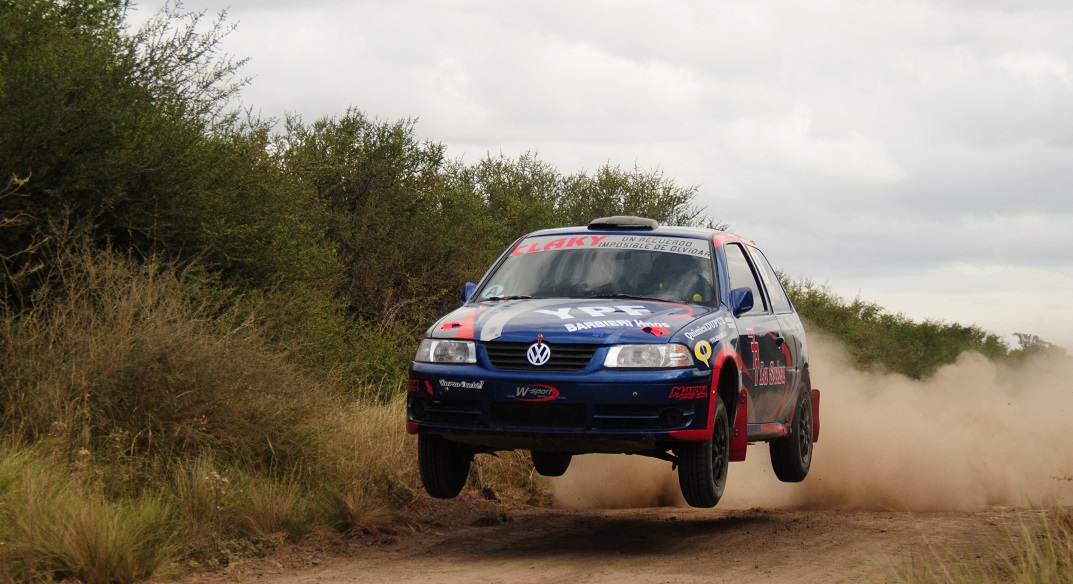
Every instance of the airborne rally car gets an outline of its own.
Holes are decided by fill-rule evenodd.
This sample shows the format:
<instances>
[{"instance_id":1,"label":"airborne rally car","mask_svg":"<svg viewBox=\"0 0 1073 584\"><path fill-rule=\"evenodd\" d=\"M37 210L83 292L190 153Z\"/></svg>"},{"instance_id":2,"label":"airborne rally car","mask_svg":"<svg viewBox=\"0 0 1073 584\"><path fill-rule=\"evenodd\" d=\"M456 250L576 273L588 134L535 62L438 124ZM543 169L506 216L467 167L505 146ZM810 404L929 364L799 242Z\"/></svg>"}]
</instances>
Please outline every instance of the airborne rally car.
<instances>
[{"instance_id":1,"label":"airborne rally car","mask_svg":"<svg viewBox=\"0 0 1073 584\"><path fill-rule=\"evenodd\" d=\"M723 494L729 462L744 460L748 442L770 441L770 459L777 478L794 483L806 477L819 428L819 392L810 386L805 336L801 322L766 258L750 241L716 230L659 226L655 220L624 216L596 219L587 226L544 230L526 235L505 251L478 284L466 284L462 306L428 328L409 371L407 431L418 435L420 473L426 490L434 497L453 498L463 489L474 454L517 449L529 450L537 473L562 476L576 453L629 453L665 459L677 466L682 493L690 506L713 507Z\"/></svg>"}]
</instances>

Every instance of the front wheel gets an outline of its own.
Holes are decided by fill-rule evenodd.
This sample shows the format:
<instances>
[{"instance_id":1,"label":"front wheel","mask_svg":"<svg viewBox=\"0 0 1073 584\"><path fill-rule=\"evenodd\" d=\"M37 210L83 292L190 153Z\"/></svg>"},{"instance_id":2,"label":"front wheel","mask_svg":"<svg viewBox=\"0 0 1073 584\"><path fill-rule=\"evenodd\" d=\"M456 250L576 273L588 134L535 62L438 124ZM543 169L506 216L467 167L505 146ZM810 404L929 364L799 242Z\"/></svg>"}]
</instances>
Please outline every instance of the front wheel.
<instances>
[{"instance_id":1,"label":"front wheel","mask_svg":"<svg viewBox=\"0 0 1073 584\"><path fill-rule=\"evenodd\" d=\"M813 424L811 394L811 386L806 375L800 393L789 436L772 442L769 449L773 470L778 479L783 482L801 482L809 473L813 449Z\"/></svg>"},{"instance_id":2,"label":"front wheel","mask_svg":"<svg viewBox=\"0 0 1073 584\"><path fill-rule=\"evenodd\" d=\"M727 412L721 397L715 395L716 403L714 418L713 436L710 441L684 443L674 448L678 458L680 488L687 503L691 506L709 508L713 507L719 502L725 487L729 465L730 430Z\"/></svg>"},{"instance_id":3,"label":"front wheel","mask_svg":"<svg viewBox=\"0 0 1073 584\"><path fill-rule=\"evenodd\" d=\"M422 482L429 495L436 498L454 498L461 492L467 480L473 456L472 449L465 445L450 441L438 435L421 433L418 437L418 462Z\"/></svg>"}]
</instances>

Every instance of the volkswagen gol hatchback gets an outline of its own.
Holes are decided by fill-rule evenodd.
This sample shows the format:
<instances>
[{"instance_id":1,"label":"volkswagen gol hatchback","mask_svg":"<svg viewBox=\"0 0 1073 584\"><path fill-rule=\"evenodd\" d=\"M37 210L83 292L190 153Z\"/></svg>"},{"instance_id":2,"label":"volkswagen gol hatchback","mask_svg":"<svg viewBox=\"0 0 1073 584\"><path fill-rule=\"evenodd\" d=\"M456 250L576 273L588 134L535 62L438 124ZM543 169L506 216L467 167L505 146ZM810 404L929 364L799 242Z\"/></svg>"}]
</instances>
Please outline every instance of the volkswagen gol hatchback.
<instances>
[{"instance_id":1,"label":"volkswagen gol hatchback","mask_svg":"<svg viewBox=\"0 0 1073 584\"><path fill-rule=\"evenodd\" d=\"M586 226L544 230L524 236L504 252L478 284L466 284L462 306L437 321L424 335L410 370L406 431L418 435L420 477L429 495L441 498L455 497L464 486L474 454L517 449L529 450L536 471L546 476L562 476L574 455L590 453L628 453L665 459L677 467L682 493L690 506L714 507L723 494L729 462L744 460L749 442L770 442L770 458L776 476L782 481L799 482L807 475L819 429L819 391L810 387L807 347L802 324L765 256L748 240L717 230L660 226L652 219L608 216Z\"/></svg>"}]
</instances>

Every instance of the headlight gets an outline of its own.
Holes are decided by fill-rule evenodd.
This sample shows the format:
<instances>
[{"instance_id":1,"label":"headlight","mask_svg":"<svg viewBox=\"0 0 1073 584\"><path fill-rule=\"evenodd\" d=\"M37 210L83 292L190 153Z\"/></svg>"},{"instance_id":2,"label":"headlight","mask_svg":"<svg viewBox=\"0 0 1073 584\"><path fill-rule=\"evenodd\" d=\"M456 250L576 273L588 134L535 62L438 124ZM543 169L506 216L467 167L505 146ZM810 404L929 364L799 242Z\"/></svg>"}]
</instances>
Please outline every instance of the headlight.
<instances>
[{"instance_id":1,"label":"headlight","mask_svg":"<svg viewBox=\"0 0 1073 584\"><path fill-rule=\"evenodd\" d=\"M618 345L611 348L604 362L604 367L615 368L675 368L692 366L693 360L688 348L683 345L675 344L641 344L637 345Z\"/></svg>"},{"instance_id":2,"label":"headlight","mask_svg":"<svg viewBox=\"0 0 1073 584\"><path fill-rule=\"evenodd\" d=\"M476 363L476 351L474 342L470 341L431 339L423 339L420 344L414 359L418 362L447 363L456 363L460 364L471 363Z\"/></svg>"}]
</instances>

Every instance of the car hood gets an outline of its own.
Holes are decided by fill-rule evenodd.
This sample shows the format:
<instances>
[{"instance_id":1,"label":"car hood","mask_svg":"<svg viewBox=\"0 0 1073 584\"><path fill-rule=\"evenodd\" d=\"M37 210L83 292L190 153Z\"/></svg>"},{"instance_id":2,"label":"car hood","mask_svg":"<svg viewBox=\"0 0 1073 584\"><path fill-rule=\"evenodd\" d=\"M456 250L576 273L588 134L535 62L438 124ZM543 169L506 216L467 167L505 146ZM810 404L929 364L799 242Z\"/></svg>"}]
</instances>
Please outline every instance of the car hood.
<instances>
[{"instance_id":1,"label":"car hood","mask_svg":"<svg viewBox=\"0 0 1073 584\"><path fill-rule=\"evenodd\" d=\"M551 342L601 343L648 342L671 341L697 319L715 312L716 308L659 301L624 299L521 299L476 303L463 306L440 319L426 333L427 337L498 341L532 342L538 333Z\"/></svg>"}]
</instances>

